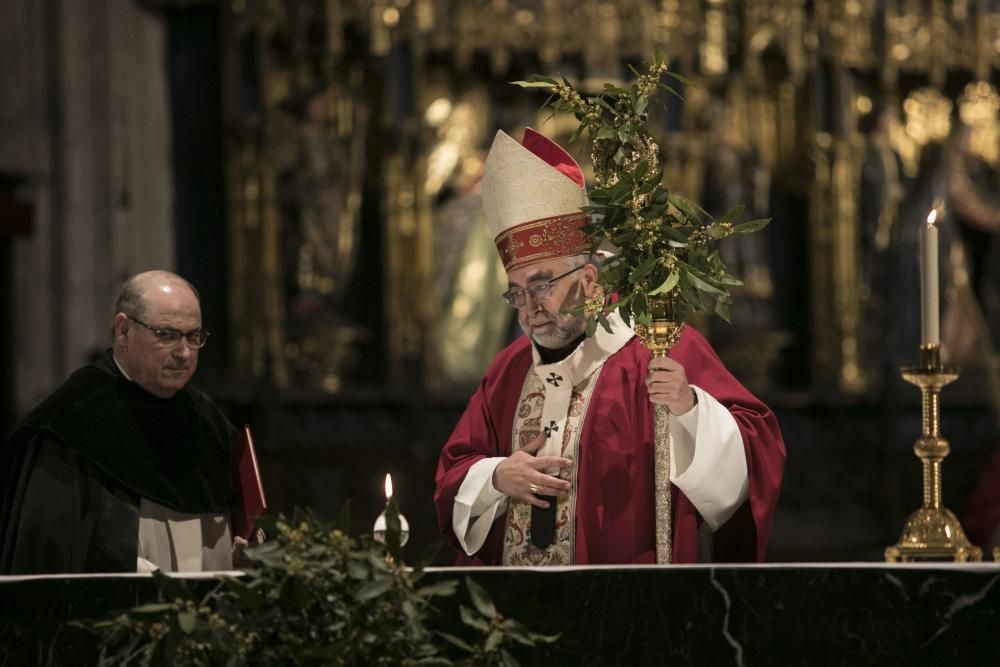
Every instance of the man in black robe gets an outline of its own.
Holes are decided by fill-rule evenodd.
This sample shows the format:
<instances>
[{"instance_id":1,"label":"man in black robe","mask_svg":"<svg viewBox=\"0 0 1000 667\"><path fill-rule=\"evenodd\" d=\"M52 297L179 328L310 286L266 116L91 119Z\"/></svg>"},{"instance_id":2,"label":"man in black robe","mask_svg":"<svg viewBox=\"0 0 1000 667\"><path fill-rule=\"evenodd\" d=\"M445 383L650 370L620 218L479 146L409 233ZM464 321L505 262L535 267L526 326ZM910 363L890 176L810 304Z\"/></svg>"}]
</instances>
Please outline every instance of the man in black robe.
<instances>
[{"instance_id":1,"label":"man in black robe","mask_svg":"<svg viewBox=\"0 0 1000 667\"><path fill-rule=\"evenodd\" d=\"M122 287L113 318L113 346L92 364L79 369L17 427L6 448L0 451L0 574L143 571L158 567L169 572L232 569L231 513L236 497L230 452L237 432L206 395L188 386L209 333L202 328L200 306L196 290L177 274L153 270L130 278Z\"/></svg>"}]
</instances>

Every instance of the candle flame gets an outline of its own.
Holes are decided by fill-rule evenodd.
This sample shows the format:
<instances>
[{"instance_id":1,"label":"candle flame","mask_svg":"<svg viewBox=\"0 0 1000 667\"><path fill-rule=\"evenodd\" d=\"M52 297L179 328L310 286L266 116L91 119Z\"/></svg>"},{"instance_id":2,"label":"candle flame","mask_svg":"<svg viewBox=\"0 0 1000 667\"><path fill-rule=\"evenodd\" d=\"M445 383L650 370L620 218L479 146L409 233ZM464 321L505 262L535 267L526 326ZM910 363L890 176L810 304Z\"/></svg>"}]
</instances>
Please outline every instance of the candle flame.
<instances>
[{"instance_id":1,"label":"candle flame","mask_svg":"<svg viewBox=\"0 0 1000 667\"><path fill-rule=\"evenodd\" d=\"M391 498L393 494L393 489L392 485L391 474L386 474L385 481L385 495L387 500Z\"/></svg>"},{"instance_id":2,"label":"candle flame","mask_svg":"<svg viewBox=\"0 0 1000 667\"><path fill-rule=\"evenodd\" d=\"M933 208L929 213L926 220L927 225L932 226L934 225L937 217L937 208Z\"/></svg>"}]
</instances>

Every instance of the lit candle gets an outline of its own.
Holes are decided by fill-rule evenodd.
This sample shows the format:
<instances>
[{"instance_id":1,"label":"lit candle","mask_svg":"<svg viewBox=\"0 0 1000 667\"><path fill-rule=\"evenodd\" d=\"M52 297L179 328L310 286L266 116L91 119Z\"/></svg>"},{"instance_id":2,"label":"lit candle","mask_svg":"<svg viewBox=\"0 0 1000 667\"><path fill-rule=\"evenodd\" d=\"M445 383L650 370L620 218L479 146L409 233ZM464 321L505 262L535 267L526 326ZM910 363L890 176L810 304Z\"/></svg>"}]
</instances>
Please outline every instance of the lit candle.
<instances>
[{"instance_id":1,"label":"lit candle","mask_svg":"<svg viewBox=\"0 0 1000 667\"><path fill-rule=\"evenodd\" d=\"M383 511L376 520L373 529L373 535L375 540L384 543L387 527L386 513ZM409 527L408 522L401 512L399 513L400 529L400 546L405 545L408 540L409 534ZM386 474L384 487L387 507L392 502L393 490L391 478L391 474Z\"/></svg>"},{"instance_id":2,"label":"lit candle","mask_svg":"<svg viewBox=\"0 0 1000 667\"><path fill-rule=\"evenodd\" d=\"M920 244L921 256L920 267L921 289L921 341L923 345L938 345L940 341L939 320L939 275L938 231L935 224L937 213L936 209L932 209L928 215L920 235Z\"/></svg>"}]
</instances>

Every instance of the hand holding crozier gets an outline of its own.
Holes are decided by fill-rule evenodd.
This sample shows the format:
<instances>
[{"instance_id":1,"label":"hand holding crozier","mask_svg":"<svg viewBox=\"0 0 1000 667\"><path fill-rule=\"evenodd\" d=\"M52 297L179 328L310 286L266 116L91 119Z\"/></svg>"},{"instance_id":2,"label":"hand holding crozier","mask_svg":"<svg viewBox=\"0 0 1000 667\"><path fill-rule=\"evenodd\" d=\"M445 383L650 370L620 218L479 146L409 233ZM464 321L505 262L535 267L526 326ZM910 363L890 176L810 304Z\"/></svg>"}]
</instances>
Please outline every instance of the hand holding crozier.
<instances>
[{"instance_id":1,"label":"hand holding crozier","mask_svg":"<svg viewBox=\"0 0 1000 667\"><path fill-rule=\"evenodd\" d=\"M677 415L685 414L693 408L697 401L696 393L688 383L683 365L668 357L657 357L651 359L645 381L649 395L650 402L666 406L671 413Z\"/></svg>"}]
</instances>

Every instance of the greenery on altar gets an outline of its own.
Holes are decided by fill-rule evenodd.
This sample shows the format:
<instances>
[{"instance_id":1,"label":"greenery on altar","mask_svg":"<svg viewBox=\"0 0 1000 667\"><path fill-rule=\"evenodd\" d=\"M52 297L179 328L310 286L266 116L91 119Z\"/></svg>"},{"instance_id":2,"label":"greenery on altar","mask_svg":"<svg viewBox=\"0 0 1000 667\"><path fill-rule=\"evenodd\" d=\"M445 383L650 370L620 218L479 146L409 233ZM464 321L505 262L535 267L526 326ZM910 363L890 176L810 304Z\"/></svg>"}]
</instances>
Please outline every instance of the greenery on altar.
<instances>
[{"instance_id":1,"label":"greenery on altar","mask_svg":"<svg viewBox=\"0 0 1000 667\"><path fill-rule=\"evenodd\" d=\"M769 218L736 224L744 209L738 205L717 220L693 202L667 189L659 162L660 149L648 126L649 105L664 91L681 98L679 92L662 81L665 75L690 86L689 80L669 70L659 49L644 74L630 66L637 79L626 89L607 83L597 94L583 95L564 77L554 78L537 75L514 84L527 88L545 88L553 93L544 104L556 112L572 113L580 123L570 139L574 141L585 132L589 137L597 187L589 192L590 205L582 209L591 215L590 223L582 229L595 238L595 248L604 242L614 247L615 253L602 262L600 283L606 293L618 295L616 306L627 322L633 315L638 325L651 326L650 298L671 300L675 320L682 323L689 313L715 313L729 322L730 288L743 283L728 272L715 246L720 239L749 234L767 226ZM598 323L608 328L604 303L588 306L588 335L593 333Z\"/></svg>"},{"instance_id":2,"label":"greenery on altar","mask_svg":"<svg viewBox=\"0 0 1000 667\"><path fill-rule=\"evenodd\" d=\"M251 564L241 577L223 576L212 590L200 598L181 581L158 572L153 574L165 601L140 605L109 618L76 622L99 636L102 665L359 665L430 665L505 666L519 664L509 649L516 644L527 646L554 642L558 637L534 633L515 620L502 615L483 588L467 577L465 585L471 604L460 606L461 627L445 629L434 599L456 594L461 584L456 578L423 583L424 568L434 554L428 554L411 568L401 560L399 511L391 500L386 510L387 526L385 545L366 536L358 541L348 534L349 517L346 508L333 524L305 512L258 520L272 539L244 551Z\"/></svg>"}]
</instances>

